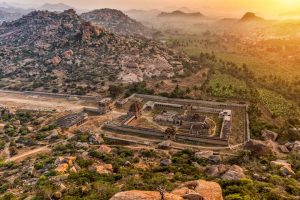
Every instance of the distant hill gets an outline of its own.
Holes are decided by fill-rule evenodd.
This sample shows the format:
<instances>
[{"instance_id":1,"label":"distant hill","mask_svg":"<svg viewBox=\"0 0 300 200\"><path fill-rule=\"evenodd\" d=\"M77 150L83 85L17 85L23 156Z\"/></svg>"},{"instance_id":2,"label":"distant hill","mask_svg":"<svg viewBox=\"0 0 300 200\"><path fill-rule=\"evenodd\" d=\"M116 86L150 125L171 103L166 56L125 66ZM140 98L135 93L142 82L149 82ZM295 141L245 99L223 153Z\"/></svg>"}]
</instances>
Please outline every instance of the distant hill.
<instances>
[{"instance_id":1,"label":"distant hill","mask_svg":"<svg viewBox=\"0 0 300 200\"><path fill-rule=\"evenodd\" d=\"M247 12L247 14L246 12L240 20L242 22L257 21L261 21L265 20L261 17L256 16L256 14L251 12Z\"/></svg>"},{"instance_id":2,"label":"distant hill","mask_svg":"<svg viewBox=\"0 0 300 200\"><path fill-rule=\"evenodd\" d=\"M66 10L72 9L74 9L70 6L62 3L54 4L47 3L43 5L40 7L36 9L39 10L46 10L52 12L62 12Z\"/></svg>"},{"instance_id":3,"label":"distant hill","mask_svg":"<svg viewBox=\"0 0 300 200\"><path fill-rule=\"evenodd\" d=\"M0 7L0 24L4 22L9 22L15 20L32 11L33 10L17 8L13 7ZM3 5L5 5L4 3Z\"/></svg>"},{"instance_id":4,"label":"distant hill","mask_svg":"<svg viewBox=\"0 0 300 200\"><path fill-rule=\"evenodd\" d=\"M182 11L178 10L171 12L163 12L158 15L158 17L171 18L193 18L204 17L204 15L202 13L198 12L190 13L186 13Z\"/></svg>"},{"instance_id":5,"label":"distant hill","mask_svg":"<svg viewBox=\"0 0 300 200\"><path fill-rule=\"evenodd\" d=\"M4 22L5 21L12 21L18 18L19 17L20 17L18 14L14 13L9 13L0 9L0 24Z\"/></svg>"},{"instance_id":6,"label":"distant hill","mask_svg":"<svg viewBox=\"0 0 300 200\"><path fill-rule=\"evenodd\" d=\"M113 33L120 35L140 35L148 37L152 36L151 35L152 30L146 27L141 23L131 18L119 10L104 8L106 9L100 9L85 13L84 12L81 16L84 20L92 22L95 25L102 27L107 30Z\"/></svg>"}]
</instances>

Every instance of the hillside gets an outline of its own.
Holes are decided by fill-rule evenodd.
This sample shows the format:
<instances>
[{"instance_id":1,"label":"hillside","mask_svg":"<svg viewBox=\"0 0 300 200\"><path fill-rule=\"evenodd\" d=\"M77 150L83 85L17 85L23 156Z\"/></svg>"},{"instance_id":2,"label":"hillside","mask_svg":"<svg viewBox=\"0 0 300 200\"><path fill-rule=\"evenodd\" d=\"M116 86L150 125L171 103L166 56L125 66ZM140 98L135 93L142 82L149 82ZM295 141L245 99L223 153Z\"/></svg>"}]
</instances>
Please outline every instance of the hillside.
<instances>
[{"instance_id":1,"label":"hillside","mask_svg":"<svg viewBox=\"0 0 300 200\"><path fill-rule=\"evenodd\" d=\"M265 20L261 17L256 16L256 14L251 12L247 12L247 14L246 12L240 20L242 22L257 21L261 21Z\"/></svg>"},{"instance_id":2,"label":"hillside","mask_svg":"<svg viewBox=\"0 0 300 200\"><path fill-rule=\"evenodd\" d=\"M158 15L158 17L168 17L175 18L173 17L178 18L191 18L204 17L204 15L199 12L191 13L186 13L182 11L178 10L168 13L169 12L163 12Z\"/></svg>"},{"instance_id":3,"label":"hillside","mask_svg":"<svg viewBox=\"0 0 300 200\"><path fill-rule=\"evenodd\" d=\"M5 21L12 21L18 18L19 16L20 18L20 14L16 13L10 13L0 9L0 24L4 22Z\"/></svg>"},{"instance_id":4,"label":"hillside","mask_svg":"<svg viewBox=\"0 0 300 200\"><path fill-rule=\"evenodd\" d=\"M36 9L38 10L41 10L53 12L55 11L58 12L62 12L66 10L73 9L71 6L61 3L54 4L48 3L44 4L40 7Z\"/></svg>"},{"instance_id":5,"label":"hillside","mask_svg":"<svg viewBox=\"0 0 300 200\"><path fill-rule=\"evenodd\" d=\"M85 13L84 12L81 16L84 20L92 22L95 25L97 25L113 33L120 35L132 35L151 36L151 34L152 30L146 27L141 23L136 21L137 20L132 19L121 11L113 9L109 9L105 8L107 9L100 9Z\"/></svg>"},{"instance_id":6,"label":"hillside","mask_svg":"<svg viewBox=\"0 0 300 200\"><path fill-rule=\"evenodd\" d=\"M183 71L183 62L189 62L188 58L180 53L152 40L142 38L126 37L117 36L106 31L83 20L76 14L74 10L69 10L59 14L45 11L35 11L14 22L6 23L0 27L0 46L2 47L0 51L0 66L4 80L2 87L13 89L25 89L54 91L76 93L83 90L82 88L88 88L87 93L91 91L91 85L94 92L105 89L111 80L112 83L121 82L134 82L141 81L155 77L173 77L175 73Z\"/></svg>"}]
</instances>

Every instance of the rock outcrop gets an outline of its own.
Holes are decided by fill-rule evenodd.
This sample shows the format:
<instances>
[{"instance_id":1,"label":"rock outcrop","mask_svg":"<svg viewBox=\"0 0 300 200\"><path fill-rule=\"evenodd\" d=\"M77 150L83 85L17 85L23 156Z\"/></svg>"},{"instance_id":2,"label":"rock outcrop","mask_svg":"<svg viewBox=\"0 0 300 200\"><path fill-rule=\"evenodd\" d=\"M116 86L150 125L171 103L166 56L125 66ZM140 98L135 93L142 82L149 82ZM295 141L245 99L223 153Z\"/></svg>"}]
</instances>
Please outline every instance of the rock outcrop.
<instances>
[{"instance_id":1,"label":"rock outcrop","mask_svg":"<svg viewBox=\"0 0 300 200\"><path fill-rule=\"evenodd\" d=\"M275 148L273 143L270 140L268 141L251 140L247 142L244 147L245 149L250 151L251 153L251 154L260 156L261 155L269 155L274 153L275 152Z\"/></svg>"},{"instance_id":2,"label":"rock outcrop","mask_svg":"<svg viewBox=\"0 0 300 200\"><path fill-rule=\"evenodd\" d=\"M176 194L184 198L185 199L191 200L195 199L212 200L221 200L223 199L222 194L222 190L219 184L215 182L211 182L203 180L199 180L195 181L192 181L184 183L176 189L172 191L172 194Z\"/></svg>"},{"instance_id":3,"label":"rock outcrop","mask_svg":"<svg viewBox=\"0 0 300 200\"><path fill-rule=\"evenodd\" d=\"M198 180L196 181L192 181L184 183L170 193L166 192L152 191L143 191L135 190L117 193L109 200L161 200L163 195L165 200L219 200L223 200L222 194L222 190L219 184L215 182L211 182L203 180Z\"/></svg>"},{"instance_id":4,"label":"rock outcrop","mask_svg":"<svg viewBox=\"0 0 300 200\"><path fill-rule=\"evenodd\" d=\"M282 174L282 175L286 176L291 175L295 175L295 173L292 169L291 163L290 165L286 160L277 160L275 161L271 161L270 166L271 164L272 168L279 169Z\"/></svg>"},{"instance_id":5,"label":"rock outcrop","mask_svg":"<svg viewBox=\"0 0 300 200\"><path fill-rule=\"evenodd\" d=\"M263 138L265 139L263 140L269 140L276 141L277 137L278 137L278 133L271 131L267 130L263 130L261 133Z\"/></svg>"},{"instance_id":6,"label":"rock outcrop","mask_svg":"<svg viewBox=\"0 0 300 200\"><path fill-rule=\"evenodd\" d=\"M244 171L241 167L237 165L232 165L234 166L231 166L227 172L222 176L222 179L229 180L238 180L242 178L245 178L246 177L244 173Z\"/></svg>"},{"instance_id":7,"label":"rock outcrop","mask_svg":"<svg viewBox=\"0 0 300 200\"><path fill-rule=\"evenodd\" d=\"M145 191L133 190L131 191L121 192L114 195L110 200L161 200L162 198L162 194L161 196L160 192L150 191ZM184 200L183 198L177 195L172 194L168 193L165 193L164 195L165 200Z\"/></svg>"}]
</instances>

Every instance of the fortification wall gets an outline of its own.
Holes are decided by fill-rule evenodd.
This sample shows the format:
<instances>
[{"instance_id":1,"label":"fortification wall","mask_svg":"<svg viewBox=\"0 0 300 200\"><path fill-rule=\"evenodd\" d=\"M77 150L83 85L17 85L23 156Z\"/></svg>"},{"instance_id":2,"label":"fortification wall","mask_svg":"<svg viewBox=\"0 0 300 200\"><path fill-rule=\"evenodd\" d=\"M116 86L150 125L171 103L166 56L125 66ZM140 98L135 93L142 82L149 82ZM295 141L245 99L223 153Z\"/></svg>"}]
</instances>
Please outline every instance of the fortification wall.
<instances>
[{"instance_id":1,"label":"fortification wall","mask_svg":"<svg viewBox=\"0 0 300 200\"><path fill-rule=\"evenodd\" d=\"M228 103L219 102L209 101L200 100L184 99L180 99L163 97L151 95L135 94L133 94L130 98L138 97L139 98L146 98L159 101L175 102L187 104L189 103L192 104L202 104L219 107L239 107L243 108L247 106L246 104Z\"/></svg>"},{"instance_id":2,"label":"fortification wall","mask_svg":"<svg viewBox=\"0 0 300 200\"><path fill-rule=\"evenodd\" d=\"M163 132L151 130L151 129L144 128L140 128L121 125L123 126L118 126L110 124L105 124L103 128L116 131L120 131L130 133L141 135L145 137L150 137L165 138L165 134ZM215 138L203 136L194 136L186 134L178 134L175 141L186 143L194 143L207 144L221 146L228 146L228 140L223 139L219 138Z\"/></svg>"}]
</instances>

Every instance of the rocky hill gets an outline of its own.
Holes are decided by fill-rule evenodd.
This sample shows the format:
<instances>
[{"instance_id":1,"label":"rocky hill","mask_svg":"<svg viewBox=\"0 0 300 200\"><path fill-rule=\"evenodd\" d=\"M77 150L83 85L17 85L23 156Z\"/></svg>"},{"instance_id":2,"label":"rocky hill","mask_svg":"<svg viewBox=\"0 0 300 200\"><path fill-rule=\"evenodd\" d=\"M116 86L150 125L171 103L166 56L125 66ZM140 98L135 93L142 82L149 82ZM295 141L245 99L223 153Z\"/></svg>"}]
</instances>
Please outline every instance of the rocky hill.
<instances>
[{"instance_id":1,"label":"rocky hill","mask_svg":"<svg viewBox=\"0 0 300 200\"><path fill-rule=\"evenodd\" d=\"M257 21L261 21L265 20L261 17L256 16L256 14L251 12L247 12L247 14L246 12L240 20L242 22Z\"/></svg>"},{"instance_id":2,"label":"rocky hill","mask_svg":"<svg viewBox=\"0 0 300 200\"><path fill-rule=\"evenodd\" d=\"M182 11L178 10L168 13L169 12L163 12L158 15L158 17L168 17L175 18L173 17L178 18L197 18L205 16L203 14L199 12L191 13L186 13Z\"/></svg>"},{"instance_id":3,"label":"rocky hill","mask_svg":"<svg viewBox=\"0 0 300 200\"><path fill-rule=\"evenodd\" d=\"M5 21L12 21L18 18L19 16L19 14L15 13L11 13L1 10L0 11L0 24Z\"/></svg>"},{"instance_id":4,"label":"rocky hill","mask_svg":"<svg viewBox=\"0 0 300 200\"><path fill-rule=\"evenodd\" d=\"M92 22L92 24L97 25L113 33L120 35L140 35L148 37L151 36L152 29L145 27L142 23L135 21L137 20L132 19L121 11L113 9L109 9L105 8L107 9L100 9L85 13L84 12L81 16L84 20Z\"/></svg>"},{"instance_id":5,"label":"rocky hill","mask_svg":"<svg viewBox=\"0 0 300 200\"><path fill-rule=\"evenodd\" d=\"M53 4L48 3L44 4L36 10L42 10L54 12L54 11L59 12L63 12L64 10L73 9L71 6L61 3Z\"/></svg>"},{"instance_id":6,"label":"rocky hill","mask_svg":"<svg viewBox=\"0 0 300 200\"><path fill-rule=\"evenodd\" d=\"M23 16L21 15L27 14L33 10L28 9L24 9L12 7L0 7L0 24L5 21L8 22L18 19L21 17Z\"/></svg>"},{"instance_id":7,"label":"rocky hill","mask_svg":"<svg viewBox=\"0 0 300 200\"><path fill-rule=\"evenodd\" d=\"M183 63L189 62L189 59L184 55L161 44L149 39L131 37L117 36L97 26L94 26L83 20L76 14L74 10L68 10L60 14L46 11L35 11L17 20L10 23L4 23L0 28L0 67L2 72L1 76L5 78L5 84L6 88L15 89L33 89L59 91L72 93L80 88L93 86L93 91L99 91L106 87L110 82L136 82L141 81L155 77L171 77L178 73L183 73Z\"/></svg>"}]
</instances>

